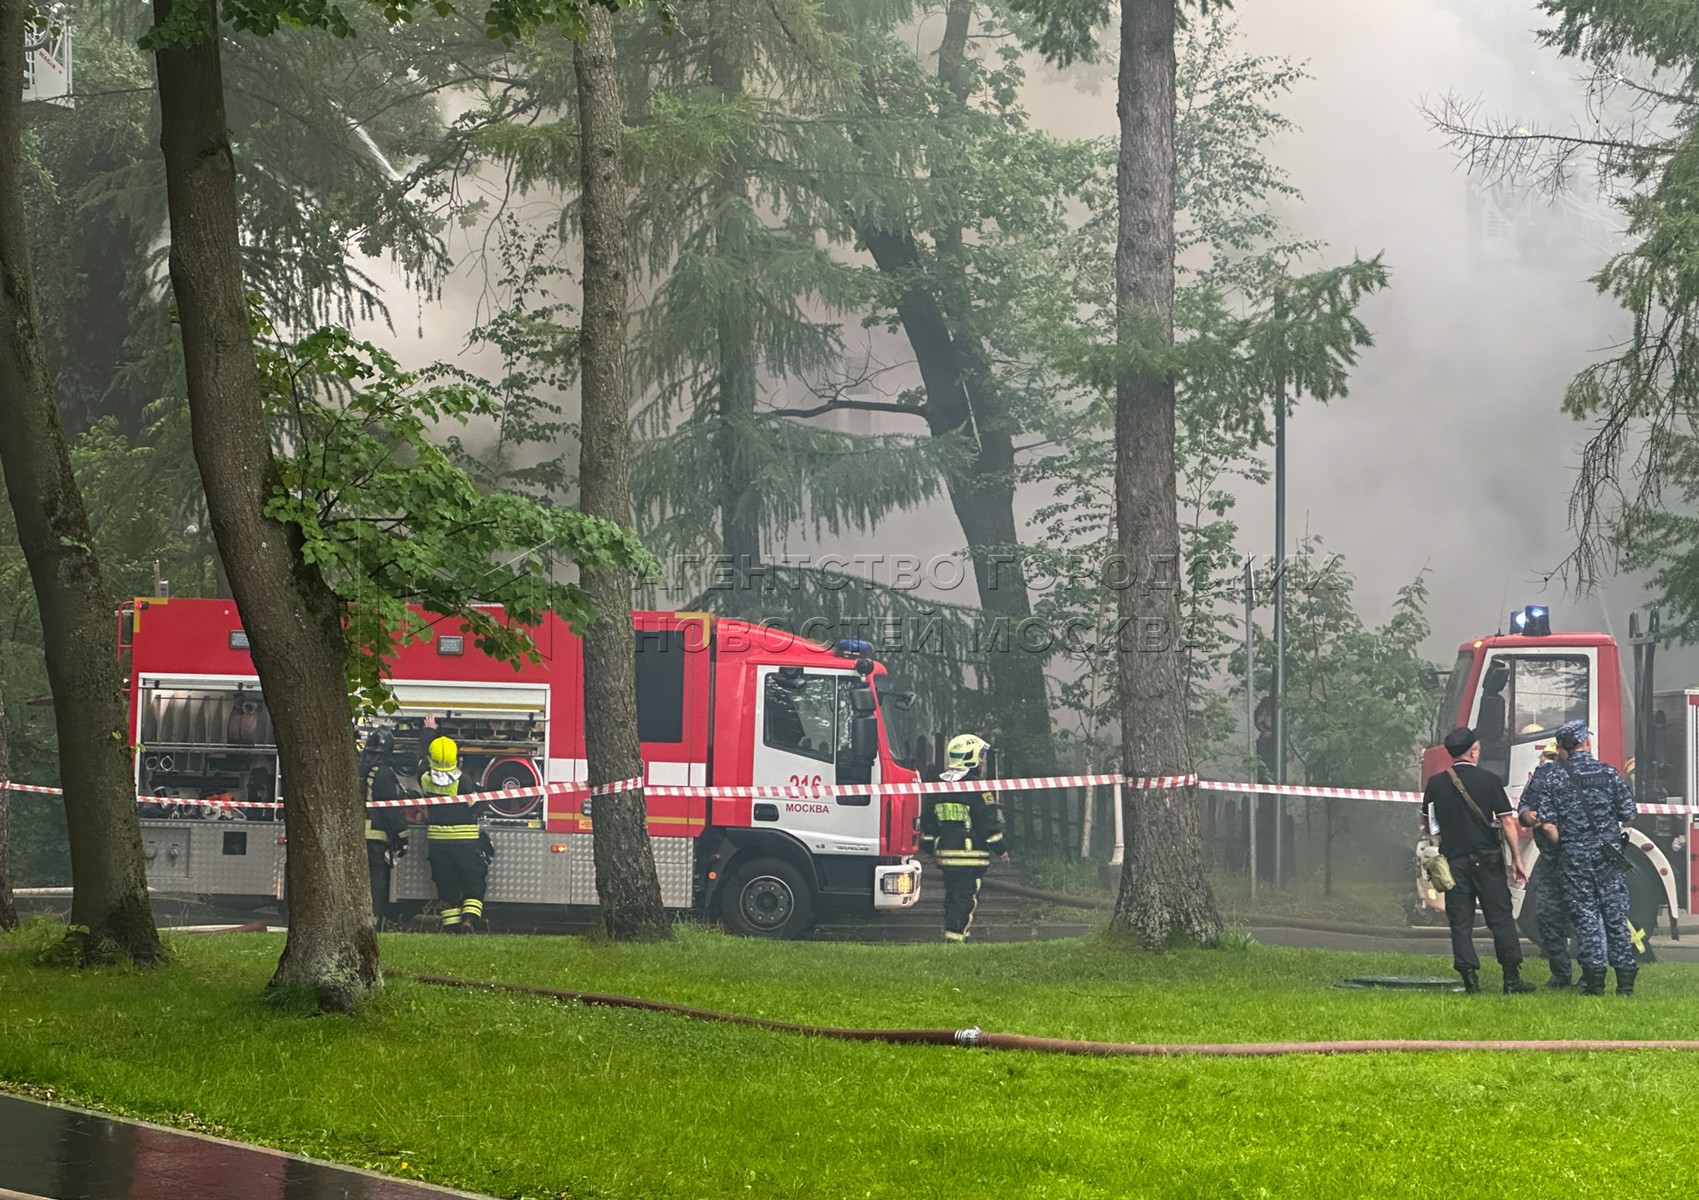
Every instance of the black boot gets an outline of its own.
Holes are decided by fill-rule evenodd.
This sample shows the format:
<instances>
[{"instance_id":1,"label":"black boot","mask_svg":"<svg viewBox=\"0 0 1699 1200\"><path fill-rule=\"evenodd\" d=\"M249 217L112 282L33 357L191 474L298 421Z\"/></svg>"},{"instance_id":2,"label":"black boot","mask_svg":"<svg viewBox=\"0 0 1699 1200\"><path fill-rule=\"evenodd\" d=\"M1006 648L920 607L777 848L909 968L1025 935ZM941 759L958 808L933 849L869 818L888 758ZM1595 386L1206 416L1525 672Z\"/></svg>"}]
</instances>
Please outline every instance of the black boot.
<instances>
[{"instance_id":1,"label":"black boot","mask_svg":"<svg viewBox=\"0 0 1699 1200\"><path fill-rule=\"evenodd\" d=\"M1478 968L1458 968L1463 983L1464 993L1469 994L1478 994L1481 990L1479 985Z\"/></svg>"},{"instance_id":2,"label":"black boot","mask_svg":"<svg viewBox=\"0 0 1699 1200\"><path fill-rule=\"evenodd\" d=\"M1633 996L1638 967L1629 968L1616 968L1616 993L1620 996Z\"/></svg>"},{"instance_id":3,"label":"black boot","mask_svg":"<svg viewBox=\"0 0 1699 1200\"><path fill-rule=\"evenodd\" d=\"M1536 991L1535 986L1520 977L1519 963L1503 964L1503 990L1505 994L1526 994Z\"/></svg>"},{"instance_id":4,"label":"black boot","mask_svg":"<svg viewBox=\"0 0 1699 1200\"><path fill-rule=\"evenodd\" d=\"M1572 967L1568 960L1554 960L1550 960L1551 977L1545 986L1549 988L1558 989L1572 987L1574 982Z\"/></svg>"},{"instance_id":5,"label":"black boot","mask_svg":"<svg viewBox=\"0 0 1699 1200\"><path fill-rule=\"evenodd\" d=\"M1605 994L1606 971L1604 967L1593 969L1582 967L1580 994L1591 996L1601 996Z\"/></svg>"}]
</instances>

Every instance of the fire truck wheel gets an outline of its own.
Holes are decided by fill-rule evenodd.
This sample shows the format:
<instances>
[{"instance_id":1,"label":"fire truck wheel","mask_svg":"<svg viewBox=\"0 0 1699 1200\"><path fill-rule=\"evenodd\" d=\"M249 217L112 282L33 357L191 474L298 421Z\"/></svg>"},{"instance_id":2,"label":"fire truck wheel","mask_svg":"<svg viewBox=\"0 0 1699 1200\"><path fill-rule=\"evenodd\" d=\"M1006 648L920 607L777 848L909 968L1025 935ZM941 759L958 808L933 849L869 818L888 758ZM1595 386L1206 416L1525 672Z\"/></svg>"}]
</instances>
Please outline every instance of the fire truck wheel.
<instances>
[{"instance_id":1,"label":"fire truck wheel","mask_svg":"<svg viewBox=\"0 0 1699 1200\"><path fill-rule=\"evenodd\" d=\"M723 892L722 913L728 929L737 935L795 939L807 930L813 921L813 903L809 887L798 870L777 858L759 858L742 863L734 869Z\"/></svg>"}]
</instances>

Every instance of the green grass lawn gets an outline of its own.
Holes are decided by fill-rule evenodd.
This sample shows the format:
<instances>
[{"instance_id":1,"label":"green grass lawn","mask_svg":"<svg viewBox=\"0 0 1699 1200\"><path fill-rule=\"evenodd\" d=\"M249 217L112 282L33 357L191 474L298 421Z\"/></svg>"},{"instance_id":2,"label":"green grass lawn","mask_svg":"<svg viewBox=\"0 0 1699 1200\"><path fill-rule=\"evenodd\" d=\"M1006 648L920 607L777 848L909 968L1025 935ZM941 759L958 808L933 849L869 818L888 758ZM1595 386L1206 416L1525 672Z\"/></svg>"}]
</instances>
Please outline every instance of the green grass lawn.
<instances>
[{"instance_id":1,"label":"green grass lawn","mask_svg":"<svg viewBox=\"0 0 1699 1200\"><path fill-rule=\"evenodd\" d=\"M1091 1059L971 1050L841 1043L635 1012L559 1005L538 998L437 988L397 978L355 1019L278 1012L258 999L281 946L281 936L171 937L176 962L151 974L38 966L32 950L50 935L40 926L0 939L0 1084L503 1197L1098 1197L1654 1195L1686 1189L1692 1105L1699 1101L1699 1056L1669 1052L1380 1055L1263 1060ZM1146 955L1126 952L1104 939L957 947L766 943L689 929L667 946L610 946L573 938L384 936L383 953L392 971L424 971L645 997L791 1021L854 1027L958 1028L1111 1041L1203 1042L1341 1038L1694 1037L1699 967L1648 966L1635 1000L1345 991L1330 986L1346 974L1435 974L1443 959L1265 948Z\"/></svg>"},{"instance_id":2,"label":"green grass lawn","mask_svg":"<svg viewBox=\"0 0 1699 1200\"><path fill-rule=\"evenodd\" d=\"M1405 899L1414 890L1411 880L1390 886L1379 880L1337 879L1329 892L1320 877L1305 877L1277 887L1262 882L1253 902L1248 875L1212 872L1209 881L1222 914L1229 923L1254 924L1258 918L1289 917L1391 927L1406 927ZM1094 903L1113 899L1112 893L1100 882L1098 864L1075 859L1041 858L1029 864L1033 887L1084 899ZM1075 922L1090 919L1086 911L1035 901L1033 912L1043 918ZM1436 915L1435 921L1443 926L1443 917Z\"/></svg>"}]
</instances>

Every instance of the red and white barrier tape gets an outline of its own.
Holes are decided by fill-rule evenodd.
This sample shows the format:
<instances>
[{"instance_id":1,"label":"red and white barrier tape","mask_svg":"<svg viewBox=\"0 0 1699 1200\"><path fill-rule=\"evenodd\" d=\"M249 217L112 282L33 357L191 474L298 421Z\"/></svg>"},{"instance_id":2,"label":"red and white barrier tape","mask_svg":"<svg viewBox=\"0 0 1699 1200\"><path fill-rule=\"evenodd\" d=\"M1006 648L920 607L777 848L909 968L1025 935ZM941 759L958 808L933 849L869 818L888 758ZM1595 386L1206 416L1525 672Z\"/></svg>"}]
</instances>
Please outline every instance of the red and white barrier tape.
<instances>
[{"instance_id":1,"label":"red and white barrier tape","mask_svg":"<svg viewBox=\"0 0 1699 1200\"><path fill-rule=\"evenodd\" d=\"M650 795L678 797L699 795L730 798L818 799L844 795L866 795L873 791L883 794L930 794L997 791L1043 790L1123 783L1133 787L1184 786L1197 777L1163 777L1131 780L1108 774L983 780L892 782L850 784L689 786L648 784L643 790Z\"/></svg>"},{"instance_id":2,"label":"red and white barrier tape","mask_svg":"<svg viewBox=\"0 0 1699 1200\"><path fill-rule=\"evenodd\" d=\"M1423 794L1419 792L1384 789L1364 789L1226 782L1205 781L1198 784L1201 791L1236 793L1246 793L1323 798L1364 800L1403 803L1420 803Z\"/></svg>"},{"instance_id":3,"label":"red and white barrier tape","mask_svg":"<svg viewBox=\"0 0 1699 1200\"><path fill-rule=\"evenodd\" d=\"M499 800L559 794L604 795L635 791L662 797L710 797L752 799L823 799L842 795L893 794L939 794L977 791L1012 792L1120 784L1134 790L1164 790L1196 786L1200 791L1416 804L1421 801L1421 792L1386 789L1360 789L1200 780L1196 774L1145 777L1094 774L985 780L819 785L735 785L719 786L647 784L636 778L595 786L567 782L472 793L449 798L430 796L371 802L369 808L427 807L445 802L488 803ZM137 796L137 804L273 810L283 808L282 802L249 802L211 798ZM1641 815L1679 815L1699 813L1699 805L1649 803L1638 806ZM0 790L58 795L63 789L0 780Z\"/></svg>"},{"instance_id":4,"label":"red and white barrier tape","mask_svg":"<svg viewBox=\"0 0 1699 1200\"><path fill-rule=\"evenodd\" d=\"M250 809L281 810L284 806L282 802L269 802L230 800L214 798L183 798L152 796L137 796L137 803L164 806L184 806L207 807L227 809Z\"/></svg>"},{"instance_id":5,"label":"red and white barrier tape","mask_svg":"<svg viewBox=\"0 0 1699 1200\"><path fill-rule=\"evenodd\" d=\"M21 784L9 781L0 780L0 790L7 790L25 793L59 795L63 793L61 788Z\"/></svg>"}]
</instances>

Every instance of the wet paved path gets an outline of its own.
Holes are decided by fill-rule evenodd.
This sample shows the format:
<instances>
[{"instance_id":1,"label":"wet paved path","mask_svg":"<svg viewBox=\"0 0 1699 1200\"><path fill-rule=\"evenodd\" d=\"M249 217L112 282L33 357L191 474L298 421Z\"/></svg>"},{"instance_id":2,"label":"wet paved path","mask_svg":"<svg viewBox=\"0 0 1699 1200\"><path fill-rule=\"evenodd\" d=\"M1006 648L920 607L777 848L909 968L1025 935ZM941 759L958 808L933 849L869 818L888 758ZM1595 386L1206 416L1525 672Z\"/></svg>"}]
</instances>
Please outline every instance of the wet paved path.
<instances>
[{"instance_id":1,"label":"wet paved path","mask_svg":"<svg viewBox=\"0 0 1699 1200\"><path fill-rule=\"evenodd\" d=\"M0 1200L442 1200L471 1194L401 1181L263 1149L0 1094Z\"/></svg>"}]
</instances>

